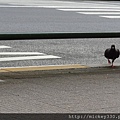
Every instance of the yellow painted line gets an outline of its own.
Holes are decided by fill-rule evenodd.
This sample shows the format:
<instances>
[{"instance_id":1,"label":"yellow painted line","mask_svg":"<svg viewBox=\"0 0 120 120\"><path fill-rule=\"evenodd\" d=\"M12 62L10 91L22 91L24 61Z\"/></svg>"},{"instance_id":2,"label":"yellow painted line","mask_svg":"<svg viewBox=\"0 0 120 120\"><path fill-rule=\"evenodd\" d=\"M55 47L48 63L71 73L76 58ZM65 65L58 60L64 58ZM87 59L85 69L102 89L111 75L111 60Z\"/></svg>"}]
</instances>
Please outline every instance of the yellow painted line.
<instances>
[{"instance_id":1,"label":"yellow painted line","mask_svg":"<svg viewBox=\"0 0 120 120\"><path fill-rule=\"evenodd\" d=\"M3 72L9 72L5 70L3 70L5 69L0 69L0 73Z\"/></svg>"},{"instance_id":2,"label":"yellow painted line","mask_svg":"<svg viewBox=\"0 0 120 120\"><path fill-rule=\"evenodd\" d=\"M88 68L88 66L86 66L78 64L73 64L71 65L57 65L51 66L53 65L49 66L35 66L21 67L14 67L2 68L1 67L0 72L15 72L26 71L30 71L43 70L55 70L66 69L70 69L75 68L73 69L82 68Z\"/></svg>"}]
</instances>

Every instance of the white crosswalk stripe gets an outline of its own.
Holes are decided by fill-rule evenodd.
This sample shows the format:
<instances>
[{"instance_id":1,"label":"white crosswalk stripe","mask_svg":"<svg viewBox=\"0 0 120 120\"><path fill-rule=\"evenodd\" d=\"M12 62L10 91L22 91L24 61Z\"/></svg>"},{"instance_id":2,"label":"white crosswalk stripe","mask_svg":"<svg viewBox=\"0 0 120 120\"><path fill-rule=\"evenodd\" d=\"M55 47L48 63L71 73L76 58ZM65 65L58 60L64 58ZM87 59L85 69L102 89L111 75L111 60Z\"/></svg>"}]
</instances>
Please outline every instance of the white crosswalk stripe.
<instances>
[{"instance_id":1,"label":"white crosswalk stripe","mask_svg":"<svg viewBox=\"0 0 120 120\"><path fill-rule=\"evenodd\" d=\"M71 1L62 1L50 0L52 1L46 0L31 0L27 1L23 0L8 0L4 1L6 0L1 0L2 4L1 3L0 7L32 7L49 8L53 8L57 10L68 12L73 12L81 14L90 15L96 15L102 18L111 18L109 19L116 18L120 18L119 15L120 17L120 3L116 1L81 1L77 2ZM6 5L4 4L8 3L10 4ZM9 2L10 1L12 2Z\"/></svg>"},{"instance_id":2,"label":"white crosswalk stripe","mask_svg":"<svg viewBox=\"0 0 120 120\"><path fill-rule=\"evenodd\" d=\"M3 56L1 57L0 57L0 61L14 61L25 60L29 60L44 59L53 59L60 58L62 57L52 55L48 55L43 53L35 52L0 52L0 56ZM1 50L3 48L12 48L9 46L2 46L4 45L0 46ZM4 56L9 56L7 57L2 57Z\"/></svg>"},{"instance_id":3,"label":"white crosswalk stripe","mask_svg":"<svg viewBox=\"0 0 120 120\"><path fill-rule=\"evenodd\" d=\"M93 9L59 9L57 10L66 11L76 11L74 12L78 11L76 12L81 11L85 11L83 12L87 11L85 12L91 12L89 11L94 12L92 11L97 12L95 11L104 12L108 12L106 11L110 12L109 11L115 12L113 11L117 12L120 11L120 9L104 9L106 8L100 9L95 9L91 8Z\"/></svg>"},{"instance_id":4,"label":"white crosswalk stripe","mask_svg":"<svg viewBox=\"0 0 120 120\"><path fill-rule=\"evenodd\" d=\"M99 15L97 14L102 15L100 14L105 15L109 14L112 15L110 14L119 15L120 13L120 12L115 12L111 11L113 12L105 11L101 12L97 11L95 12L78 12L76 13L85 14L91 14L95 15L93 14Z\"/></svg>"},{"instance_id":5,"label":"white crosswalk stripe","mask_svg":"<svg viewBox=\"0 0 120 120\"><path fill-rule=\"evenodd\" d=\"M72 7L68 8L60 8L56 10L58 10L68 12L75 12L80 14L91 15L96 15L103 18L112 18L110 19L115 18L120 18L120 3L117 4L116 2L116 4L111 2L100 2L94 1L96 2L91 2L90 4L89 1L87 5L87 3L80 7L81 8L75 7L77 8L70 8ZM79 2L79 6L80 4L82 2Z\"/></svg>"},{"instance_id":6,"label":"white crosswalk stripe","mask_svg":"<svg viewBox=\"0 0 120 120\"><path fill-rule=\"evenodd\" d=\"M0 52L0 55L46 55L44 53L34 52Z\"/></svg>"},{"instance_id":7,"label":"white crosswalk stripe","mask_svg":"<svg viewBox=\"0 0 120 120\"><path fill-rule=\"evenodd\" d=\"M15 61L18 60L16 61L21 60L29 60L42 59L52 59L59 58L61 57L50 55L47 55L43 56L32 56L18 57L12 57L0 58L0 61Z\"/></svg>"},{"instance_id":8,"label":"white crosswalk stripe","mask_svg":"<svg viewBox=\"0 0 120 120\"><path fill-rule=\"evenodd\" d=\"M120 18L120 16L101 16L99 17L110 18Z\"/></svg>"},{"instance_id":9,"label":"white crosswalk stripe","mask_svg":"<svg viewBox=\"0 0 120 120\"><path fill-rule=\"evenodd\" d=\"M12 48L10 46L6 46L2 45L1 44L0 49L5 48Z\"/></svg>"}]
</instances>

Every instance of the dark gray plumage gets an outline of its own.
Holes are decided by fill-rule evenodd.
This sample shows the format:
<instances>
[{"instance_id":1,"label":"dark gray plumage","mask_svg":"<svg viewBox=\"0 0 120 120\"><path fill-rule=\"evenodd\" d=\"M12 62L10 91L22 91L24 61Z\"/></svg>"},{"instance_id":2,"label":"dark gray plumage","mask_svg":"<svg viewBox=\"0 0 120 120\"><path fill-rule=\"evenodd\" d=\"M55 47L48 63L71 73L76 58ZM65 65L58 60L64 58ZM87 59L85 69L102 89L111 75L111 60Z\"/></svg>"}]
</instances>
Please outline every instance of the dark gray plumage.
<instances>
[{"instance_id":1,"label":"dark gray plumage","mask_svg":"<svg viewBox=\"0 0 120 120\"><path fill-rule=\"evenodd\" d=\"M111 48L106 49L104 53L104 56L108 59L108 63L111 64L110 59L112 60L112 66L113 68L113 63L115 59L119 57L120 53L118 48L117 50L115 47L115 45L111 45Z\"/></svg>"}]
</instances>

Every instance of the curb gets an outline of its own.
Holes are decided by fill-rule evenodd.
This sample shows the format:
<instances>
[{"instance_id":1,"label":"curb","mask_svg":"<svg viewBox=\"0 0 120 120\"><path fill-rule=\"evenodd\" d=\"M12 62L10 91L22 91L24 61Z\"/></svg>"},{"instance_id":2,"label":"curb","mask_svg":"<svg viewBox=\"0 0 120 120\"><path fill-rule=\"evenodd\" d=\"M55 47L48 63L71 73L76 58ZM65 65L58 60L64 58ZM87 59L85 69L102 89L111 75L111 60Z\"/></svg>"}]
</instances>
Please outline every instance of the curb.
<instances>
[{"instance_id":1,"label":"curb","mask_svg":"<svg viewBox=\"0 0 120 120\"><path fill-rule=\"evenodd\" d=\"M115 68L111 68L110 66L90 66L92 67L76 64L72 65L64 65L48 66L37 66L21 67L11 67L1 68L0 71L0 78L1 80L12 79L19 79L38 78L47 77L56 76L73 75L83 74L86 75L84 76L89 75L106 74L107 76L112 73L113 74L120 73L120 66L115 66Z\"/></svg>"},{"instance_id":2,"label":"curb","mask_svg":"<svg viewBox=\"0 0 120 120\"><path fill-rule=\"evenodd\" d=\"M64 70L73 69L77 69L90 68L88 66L77 64L73 64L71 65L58 65L44 66L33 66L19 67L8 67L0 68L0 73L5 72L23 72L28 71L26 72L33 71L42 71L57 70Z\"/></svg>"},{"instance_id":3,"label":"curb","mask_svg":"<svg viewBox=\"0 0 120 120\"><path fill-rule=\"evenodd\" d=\"M87 65L73 64L69 64L67 65L55 65L41 66L32 66L18 67L6 67L0 68L0 73L10 73L14 72L12 73L17 72L28 72L32 71L30 72L37 71L55 71L60 70L67 71L71 70L75 71L76 70L80 70L84 71L85 70L89 70L87 69L92 70L92 68L95 73L94 69L95 70L120 70L120 66L118 65L117 65L114 67L113 68L109 65L96 65L98 66L93 65L85 66Z\"/></svg>"},{"instance_id":4,"label":"curb","mask_svg":"<svg viewBox=\"0 0 120 120\"><path fill-rule=\"evenodd\" d=\"M65 38L63 39L68 38L116 38L120 37L120 32L112 32L96 33L70 33L62 32L64 33L57 32L59 33L18 33L4 34L0 34L0 40L13 40L28 39L60 39Z\"/></svg>"}]
</instances>

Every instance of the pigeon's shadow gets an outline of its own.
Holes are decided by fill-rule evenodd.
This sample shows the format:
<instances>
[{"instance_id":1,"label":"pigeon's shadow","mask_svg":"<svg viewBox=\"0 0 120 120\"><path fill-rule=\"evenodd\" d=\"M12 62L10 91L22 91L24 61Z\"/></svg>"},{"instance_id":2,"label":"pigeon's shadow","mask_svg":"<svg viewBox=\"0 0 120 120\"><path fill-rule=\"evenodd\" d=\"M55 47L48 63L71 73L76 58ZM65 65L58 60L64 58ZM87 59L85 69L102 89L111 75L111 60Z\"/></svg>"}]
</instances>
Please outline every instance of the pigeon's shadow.
<instances>
[{"instance_id":1,"label":"pigeon's shadow","mask_svg":"<svg viewBox=\"0 0 120 120\"><path fill-rule=\"evenodd\" d=\"M113 66L113 67L110 65L105 65L107 66L103 66L100 68L104 68L115 69L120 69L120 66L116 65Z\"/></svg>"}]
</instances>

